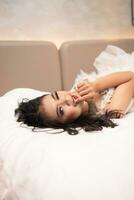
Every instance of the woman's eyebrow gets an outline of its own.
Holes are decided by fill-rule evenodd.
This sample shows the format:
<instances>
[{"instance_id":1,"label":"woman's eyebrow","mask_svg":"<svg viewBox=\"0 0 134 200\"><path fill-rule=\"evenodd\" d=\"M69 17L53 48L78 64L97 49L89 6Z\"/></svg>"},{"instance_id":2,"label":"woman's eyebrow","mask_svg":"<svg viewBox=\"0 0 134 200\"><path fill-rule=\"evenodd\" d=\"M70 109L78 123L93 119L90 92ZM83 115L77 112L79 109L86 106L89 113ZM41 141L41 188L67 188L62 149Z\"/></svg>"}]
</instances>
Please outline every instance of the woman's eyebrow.
<instances>
[{"instance_id":1,"label":"woman's eyebrow","mask_svg":"<svg viewBox=\"0 0 134 200\"><path fill-rule=\"evenodd\" d=\"M51 93L52 98L55 100L55 97L53 93Z\"/></svg>"},{"instance_id":2,"label":"woman's eyebrow","mask_svg":"<svg viewBox=\"0 0 134 200\"><path fill-rule=\"evenodd\" d=\"M55 92L54 92L57 99L59 100L59 97L56 90Z\"/></svg>"},{"instance_id":3,"label":"woman's eyebrow","mask_svg":"<svg viewBox=\"0 0 134 200\"><path fill-rule=\"evenodd\" d=\"M51 95L54 100L59 100L59 97L56 91L54 92L52 92Z\"/></svg>"}]
</instances>

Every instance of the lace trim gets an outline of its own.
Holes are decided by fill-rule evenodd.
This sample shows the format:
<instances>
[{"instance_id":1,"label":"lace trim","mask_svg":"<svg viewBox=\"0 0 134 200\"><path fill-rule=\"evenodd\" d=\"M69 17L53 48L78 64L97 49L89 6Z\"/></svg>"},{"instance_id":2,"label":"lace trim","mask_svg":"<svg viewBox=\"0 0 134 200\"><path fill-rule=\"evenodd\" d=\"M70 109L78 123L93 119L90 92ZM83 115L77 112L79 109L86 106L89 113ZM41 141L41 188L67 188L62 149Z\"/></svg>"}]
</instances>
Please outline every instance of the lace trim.
<instances>
[{"instance_id":1,"label":"lace trim","mask_svg":"<svg viewBox=\"0 0 134 200\"><path fill-rule=\"evenodd\" d=\"M107 103L110 103L111 101L112 95L113 97L114 88L111 88L107 89L100 93L103 95L103 98L100 104L99 108L98 108L100 113L104 113L104 109Z\"/></svg>"}]
</instances>

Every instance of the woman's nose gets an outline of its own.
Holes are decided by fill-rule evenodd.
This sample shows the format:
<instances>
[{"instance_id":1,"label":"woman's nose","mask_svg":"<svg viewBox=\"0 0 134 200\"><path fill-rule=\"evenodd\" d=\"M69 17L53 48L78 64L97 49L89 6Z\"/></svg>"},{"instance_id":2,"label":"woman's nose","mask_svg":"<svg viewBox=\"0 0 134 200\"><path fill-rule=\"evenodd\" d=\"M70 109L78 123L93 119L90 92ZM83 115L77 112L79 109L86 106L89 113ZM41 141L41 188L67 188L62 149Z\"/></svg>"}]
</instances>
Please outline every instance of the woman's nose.
<instances>
[{"instance_id":1,"label":"woman's nose","mask_svg":"<svg viewBox=\"0 0 134 200\"><path fill-rule=\"evenodd\" d=\"M69 106L71 106L73 104L70 98L66 97L60 100L61 105L62 104L65 104Z\"/></svg>"},{"instance_id":2,"label":"woman's nose","mask_svg":"<svg viewBox=\"0 0 134 200\"><path fill-rule=\"evenodd\" d=\"M69 99L66 99L65 102L65 104L69 106L73 104L72 103Z\"/></svg>"}]
</instances>

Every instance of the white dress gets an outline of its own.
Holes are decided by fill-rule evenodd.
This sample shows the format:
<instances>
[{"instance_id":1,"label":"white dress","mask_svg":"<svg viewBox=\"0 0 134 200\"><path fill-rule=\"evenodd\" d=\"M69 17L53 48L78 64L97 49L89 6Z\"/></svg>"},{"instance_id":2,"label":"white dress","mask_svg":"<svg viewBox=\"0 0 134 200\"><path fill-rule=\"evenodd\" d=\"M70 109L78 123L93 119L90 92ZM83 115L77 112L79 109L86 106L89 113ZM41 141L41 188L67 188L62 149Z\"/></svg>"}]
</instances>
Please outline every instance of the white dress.
<instances>
[{"instance_id":1,"label":"white dress","mask_svg":"<svg viewBox=\"0 0 134 200\"><path fill-rule=\"evenodd\" d=\"M96 71L93 72L88 74L89 73L86 73L82 70L80 70L80 72L77 76L74 83L72 90L73 91L76 86L77 88L77 84L84 80L91 81L91 82L97 79L98 78L114 72L123 71L133 71L134 73L134 52L133 52L130 54L127 53L123 50L118 47L108 45L105 50L101 52L99 56L95 59L94 66L96 70ZM103 92L103 97L99 107L99 112L103 113L103 111L105 107L110 100L114 92L114 88L109 88ZM125 113L132 112L134 112L134 99L132 99Z\"/></svg>"}]
</instances>

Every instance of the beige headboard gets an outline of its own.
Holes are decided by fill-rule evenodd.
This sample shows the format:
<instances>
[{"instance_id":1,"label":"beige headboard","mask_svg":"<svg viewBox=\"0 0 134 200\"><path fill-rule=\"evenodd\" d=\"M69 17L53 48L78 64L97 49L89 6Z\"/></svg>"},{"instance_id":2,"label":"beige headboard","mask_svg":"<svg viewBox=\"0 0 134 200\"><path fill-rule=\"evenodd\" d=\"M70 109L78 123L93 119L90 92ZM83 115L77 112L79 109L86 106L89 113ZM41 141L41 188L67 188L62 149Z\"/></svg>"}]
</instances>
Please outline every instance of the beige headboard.
<instances>
[{"instance_id":1,"label":"beige headboard","mask_svg":"<svg viewBox=\"0 0 134 200\"><path fill-rule=\"evenodd\" d=\"M59 56L58 51L55 45L51 42L27 42L29 41L21 42L17 41L7 42L1 41L0 44L0 95L2 95L6 92L12 89L21 87L24 88L30 88L37 89L45 91L51 91L59 89L60 91L61 87L61 76L60 71Z\"/></svg>"},{"instance_id":2,"label":"beige headboard","mask_svg":"<svg viewBox=\"0 0 134 200\"><path fill-rule=\"evenodd\" d=\"M74 80L80 69L82 69L87 72L94 69L93 64L96 56L108 45L112 44L120 47L124 49L125 51L130 52L134 51L134 39L121 39L119 40L92 40L74 41L66 42L62 44L59 50L57 48L52 42L24 41L9 41L11 42L1 41L0 44L0 95L2 95L6 92L12 89L17 88L31 88L46 91L51 91L63 89L68 90L72 87Z\"/></svg>"},{"instance_id":3,"label":"beige headboard","mask_svg":"<svg viewBox=\"0 0 134 200\"><path fill-rule=\"evenodd\" d=\"M62 69L62 76L63 88L67 90L71 88L73 84L73 82L77 74L79 73L80 69L83 69L84 71L89 73L89 71L94 69L93 66L94 61L96 56L99 55L100 52L105 49L107 45L114 45L120 47L126 51L126 52L130 52L134 51L134 39L120 39L116 40L91 40L75 41L71 41L63 43L60 48L60 57Z\"/></svg>"}]
</instances>

